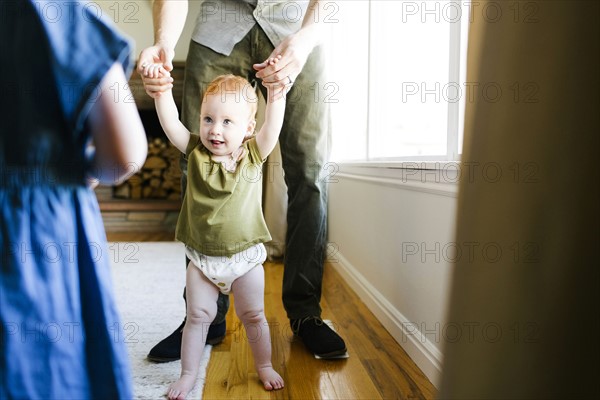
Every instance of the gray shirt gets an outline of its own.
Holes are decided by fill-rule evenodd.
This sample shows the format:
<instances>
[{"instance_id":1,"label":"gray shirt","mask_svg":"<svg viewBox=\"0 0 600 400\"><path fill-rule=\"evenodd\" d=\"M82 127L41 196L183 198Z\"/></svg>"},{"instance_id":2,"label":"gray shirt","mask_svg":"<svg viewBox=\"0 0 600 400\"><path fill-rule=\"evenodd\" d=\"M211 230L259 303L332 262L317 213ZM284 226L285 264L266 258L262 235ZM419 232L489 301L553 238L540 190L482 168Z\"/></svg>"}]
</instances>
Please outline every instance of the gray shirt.
<instances>
[{"instance_id":1,"label":"gray shirt","mask_svg":"<svg viewBox=\"0 0 600 400\"><path fill-rule=\"evenodd\" d=\"M197 17L194 31L192 36L192 40L224 55L229 55L237 43L258 23L275 47L286 37L300 29L310 0L201 0L200 12Z\"/></svg>"}]
</instances>

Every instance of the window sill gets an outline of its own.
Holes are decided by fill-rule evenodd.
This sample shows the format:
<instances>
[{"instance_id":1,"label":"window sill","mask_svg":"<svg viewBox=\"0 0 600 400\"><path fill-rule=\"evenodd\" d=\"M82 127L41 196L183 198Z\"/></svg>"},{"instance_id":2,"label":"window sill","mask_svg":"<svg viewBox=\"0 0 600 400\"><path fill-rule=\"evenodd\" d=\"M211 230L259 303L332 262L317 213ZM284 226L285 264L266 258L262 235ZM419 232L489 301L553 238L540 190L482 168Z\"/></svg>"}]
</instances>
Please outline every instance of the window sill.
<instances>
[{"instance_id":1,"label":"window sill","mask_svg":"<svg viewBox=\"0 0 600 400\"><path fill-rule=\"evenodd\" d=\"M458 192L458 184L460 176L460 162L456 161L391 161L389 162L348 162L336 163L336 173L331 177L335 177L332 182L343 180L352 180L375 185L393 187L405 190L410 190L457 198Z\"/></svg>"},{"instance_id":2,"label":"window sill","mask_svg":"<svg viewBox=\"0 0 600 400\"><path fill-rule=\"evenodd\" d=\"M457 170L460 169L460 161L454 161L423 159L425 160L399 160L387 161L383 160L369 161L347 161L335 162L341 168L352 167L373 168L377 169L384 168L394 169L427 170L444 170L453 169Z\"/></svg>"}]
</instances>

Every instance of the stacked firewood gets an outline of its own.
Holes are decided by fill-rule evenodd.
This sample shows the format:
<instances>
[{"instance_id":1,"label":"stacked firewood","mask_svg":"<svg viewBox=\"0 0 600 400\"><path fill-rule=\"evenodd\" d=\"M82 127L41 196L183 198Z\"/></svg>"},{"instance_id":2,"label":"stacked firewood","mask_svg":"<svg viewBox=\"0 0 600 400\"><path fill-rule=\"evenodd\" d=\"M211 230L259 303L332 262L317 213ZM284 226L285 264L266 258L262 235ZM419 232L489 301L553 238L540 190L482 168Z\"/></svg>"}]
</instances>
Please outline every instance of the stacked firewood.
<instances>
[{"instance_id":1,"label":"stacked firewood","mask_svg":"<svg viewBox=\"0 0 600 400\"><path fill-rule=\"evenodd\" d=\"M181 176L181 171L179 165L180 152L172 145L162 138L149 139L148 148L148 155L144 165L140 171L134 175L121 185L114 187L113 198L137 200L144 199L167 200L180 200L181 194L181 188L180 184Z\"/></svg>"}]
</instances>

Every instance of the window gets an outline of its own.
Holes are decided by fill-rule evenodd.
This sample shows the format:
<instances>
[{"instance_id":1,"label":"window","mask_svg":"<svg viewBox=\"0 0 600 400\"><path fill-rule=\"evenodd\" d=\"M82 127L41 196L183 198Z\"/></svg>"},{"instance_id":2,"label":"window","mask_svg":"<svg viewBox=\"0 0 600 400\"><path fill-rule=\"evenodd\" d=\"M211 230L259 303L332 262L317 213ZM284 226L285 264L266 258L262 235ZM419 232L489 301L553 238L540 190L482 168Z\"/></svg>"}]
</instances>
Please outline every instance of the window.
<instances>
[{"instance_id":1,"label":"window","mask_svg":"<svg viewBox=\"0 0 600 400\"><path fill-rule=\"evenodd\" d=\"M464 108L466 47L469 13L469 1L413 1L360 0L356 1L338 1L337 23L332 30L330 69L331 81L337 85L338 91L332 102L333 142L332 157L334 161L360 160L375 161L428 160L457 160L462 146L462 137Z\"/></svg>"}]
</instances>

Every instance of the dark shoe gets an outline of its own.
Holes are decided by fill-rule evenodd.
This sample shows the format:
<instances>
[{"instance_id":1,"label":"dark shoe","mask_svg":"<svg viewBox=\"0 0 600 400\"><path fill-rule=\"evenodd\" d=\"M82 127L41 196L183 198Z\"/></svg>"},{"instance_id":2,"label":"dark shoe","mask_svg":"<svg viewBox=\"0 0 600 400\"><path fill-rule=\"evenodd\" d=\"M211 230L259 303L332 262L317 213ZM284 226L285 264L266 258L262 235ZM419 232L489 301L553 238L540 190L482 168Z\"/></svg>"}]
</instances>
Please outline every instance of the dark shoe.
<instances>
[{"instance_id":1,"label":"dark shoe","mask_svg":"<svg viewBox=\"0 0 600 400\"><path fill-rule=\"evenodd\" d=\"M147 356L148 360L159 363L174 361L181 359L181 346L183 329L186 323L185 318L181 325L172 333L152 348ZM212 345L216 345L222 342L226 333L226 322L224 321L218 324L210 325L207 336L206 343Z\"/></svg>"},{"instance_id":2,"label":"dark shoe","mask_svg":"<svg viewBox=\"0 0 600 400\"><path fill-rule=\"evenodd\" d=\"M315 355L321 358L338 358L345 355L347 351L344 340L319 317L307 317L302 319L291 320L291 326L294 333L301 338L306 347Z\"/></svg>"}]
</instances>

